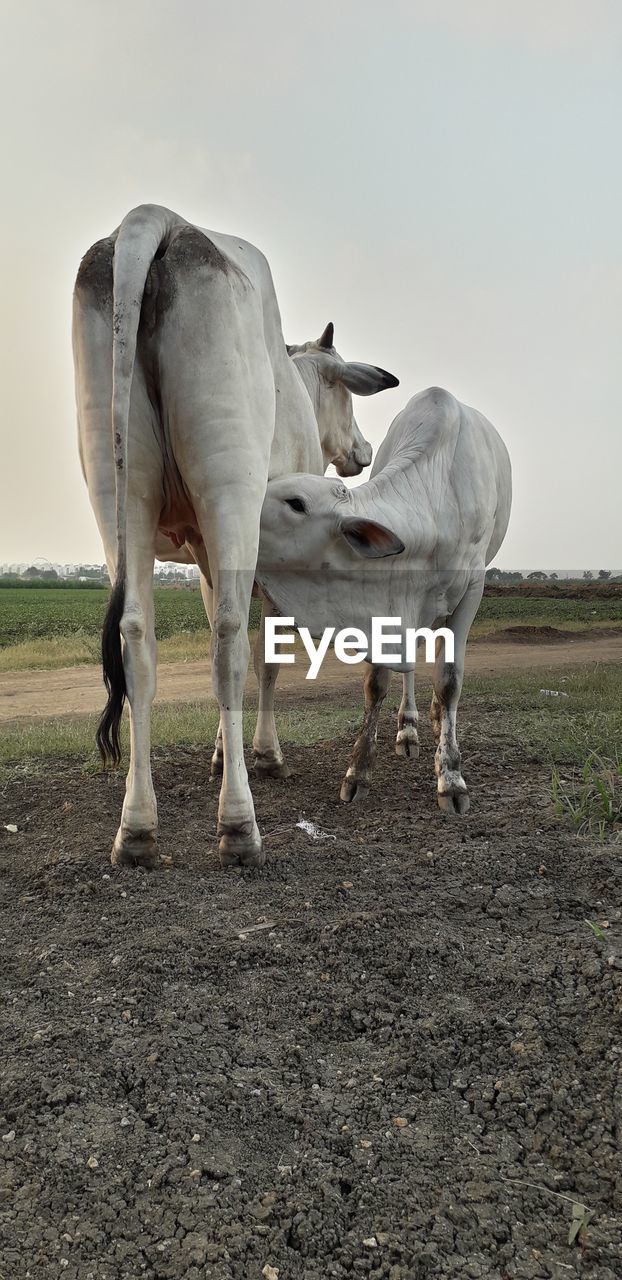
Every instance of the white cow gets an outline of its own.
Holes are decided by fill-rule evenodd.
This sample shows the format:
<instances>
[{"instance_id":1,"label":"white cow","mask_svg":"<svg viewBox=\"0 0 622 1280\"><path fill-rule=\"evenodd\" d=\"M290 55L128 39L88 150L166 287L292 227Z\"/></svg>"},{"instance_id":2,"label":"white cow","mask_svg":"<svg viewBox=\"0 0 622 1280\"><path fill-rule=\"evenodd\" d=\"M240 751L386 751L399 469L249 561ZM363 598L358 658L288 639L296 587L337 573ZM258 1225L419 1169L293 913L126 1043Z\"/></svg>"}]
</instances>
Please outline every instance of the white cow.
<instances>
[{"instance_id":1,"label":"white cow","mask_svg":"<svg viewBox=\"0 0 622 1280\"><path fill-rule=\"evenodd\" d=\"M242 700L248 661L247 620L257 552L260 513L268 478L296 469L320 474L332 460L341 474L355 474L370 461L370 450L355 424L350 391L368 394L396 384L395 378L371 366L344 363L332 348L332 325L317 343L307 344L297 363L287 355L271 273L263 254L241 239L203 231L167 209L147 204L132 211L110 237L94 245L82 261L75 284L73 332L80 456L114 587L104 627L102 650L108 702L98 728L98 742L104 761L119 761L119 724L126 695L130 706L131 758L121 821L113 846L113 862L150 865L155 859L157 810L150 765L150 711L155 689L156 655L152 582L154 557L167 558L182 547L194 557L203 574L212 630L214 684L222 724L223 778L219 806L220 851L223 863L261 864L263 856L243 755Z\"/></svg>"},{"instance_id":2,"label":"white cow","mask_svg":"<svg viewBox=\"0 0 622 1280\"><path fill-rule=\"evenodd\" d=\"M331 460L341 476L355 476L371 463L372 447L364 440L354 419L351 392L366 396L399 384L398 378L375 366L350 362L346 365L334 347L334 327L331 322L318 340L299 345L288 345L287 350L311 400L322 447L324 470ZM259 687L258 715L253 743L255 773L284 779L290 775L278 739L274 711L274 702L278 667L265 663L265 623L272 610L264 597L262 604L261 625L254 651L254 665ZM211 777L217 779L223 772L222 724L219 724L211 765ZM201 587L208 617L212 617L213 605L211 588L202 575ZM352 443L349 454L339 447L345 424L349 424L348 435Z\"/></svg>"},{"instance_id":3,"label":"white cow","mask_svg":"<svg viewBox=\"0 0 622 1280\"><path fill-rule=\"evenodd\" d=\"M407 629L448 627L454 637L454 660L446 661L444 639L437 638L431 718L437 740L436 767L439 806L448 812L465 813L469 802L456 734L456 715L463 680L466 640L483 593L485 567L499 550L507 529L511 503L511 469L507 450L496 430L479 412L461 404L446 390L431 388L414 396L393 422L379 450L369 481L351 491L337 480L308 475L282 477L269 483L263 507L257 580L277 611L320 638L326 628L357 628L370 645L373 617L401 619L392 629L403 638ZM371 776L380 707L388 689L391 668L404 672L404 694L398 722L397 753L410 755L417 746L413 661L370 664L365 680L365 721L340 792L343 800L351 800Z\"/></svg>"}]
</instances>

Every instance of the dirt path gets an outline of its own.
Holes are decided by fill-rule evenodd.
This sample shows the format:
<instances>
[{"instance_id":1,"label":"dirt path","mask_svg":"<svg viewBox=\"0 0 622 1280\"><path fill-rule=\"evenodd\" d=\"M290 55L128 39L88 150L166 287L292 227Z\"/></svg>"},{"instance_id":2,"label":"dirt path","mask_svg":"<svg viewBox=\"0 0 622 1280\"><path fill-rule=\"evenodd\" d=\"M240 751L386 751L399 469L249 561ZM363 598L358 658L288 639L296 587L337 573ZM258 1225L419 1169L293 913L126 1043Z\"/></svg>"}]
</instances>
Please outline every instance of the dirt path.
<instances>
[{"instance_id":1,"label":"dirt path","mask_svg":"<svg viewBox=\"0 0 622 1280\"><path fill-rule=\"evenodd\" d=\"M0 1275L8 1280L181 1280L349 1280L619 1280L622 1254L622 1107L619 1014L622 991L621 846L579 838L551 814L549 779L492 723L462 724L473 808L463 821L445 821L435 805L431 732L423 726L421 759L405 764L393 754L394 725L382 726L378 766L368 799L340 807L335 794L345 762L344 743L287 753L295 774L286 784L254 780L254 795L269 860L262 872L222 872L216 856L216 790L207 786L205 752L179 748L154 755L164 861L152 874L112 871L108 856L125 789L120 773L84 775L79 766L49 761L44 776L15 775L0 792L0 999L3 1010L3 1051L0 1055ZM567 1243L574 1202L590 1211L575 1244ZM294 824L305 815L334 837L315 843ZM597 938L585 920L607 923Z\"/></svg>"},{"instance_id":2,"label":"dirt path","mask_svg":"<svg viewBox=\"0 0 622 1280\"><path fill-rule=\"evenodd\" d=\"M102 708L103 690L99 667L85 666L47 671L29 671L0 674L0 722L17 719L52 718L56 716L94 713ZM560 667L597 662L622 662L622 632L612 635L540 644L492 642L478 639L470 644L467 653L467 671L480 674L491 674L542 667ZM208 662L161 664L158 670L158 703L196 701L212 694ZM352 681L360 680L360 668L345 669L330 653L323 666L316 686L323 688L352 688ZM283 666L279 678L280 697L308 694L313 685L305 680L307 664L304 654L292 666ZM248 681L248 689L256 687L252 673Z\"/></svg>"}]
</instances>

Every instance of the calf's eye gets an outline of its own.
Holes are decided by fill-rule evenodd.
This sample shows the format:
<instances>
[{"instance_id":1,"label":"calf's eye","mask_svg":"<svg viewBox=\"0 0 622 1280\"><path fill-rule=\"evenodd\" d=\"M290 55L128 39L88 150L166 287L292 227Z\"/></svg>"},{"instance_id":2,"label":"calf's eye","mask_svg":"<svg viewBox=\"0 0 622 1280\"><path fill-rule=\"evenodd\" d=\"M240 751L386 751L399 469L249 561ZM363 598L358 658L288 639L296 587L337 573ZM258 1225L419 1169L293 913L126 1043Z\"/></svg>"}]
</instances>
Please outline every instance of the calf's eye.
<instances>
[{"instance_id":1,"label":"calf's eye","mask_svg":"<svg viewBox=\"0 0 622 1280\"><path fill-rule=\"evenodd\" d=\"M288 506L294 511L302 513L306 513L306 507L304 501L296 496L285 500Z\"/></svg>"}]
</instances>

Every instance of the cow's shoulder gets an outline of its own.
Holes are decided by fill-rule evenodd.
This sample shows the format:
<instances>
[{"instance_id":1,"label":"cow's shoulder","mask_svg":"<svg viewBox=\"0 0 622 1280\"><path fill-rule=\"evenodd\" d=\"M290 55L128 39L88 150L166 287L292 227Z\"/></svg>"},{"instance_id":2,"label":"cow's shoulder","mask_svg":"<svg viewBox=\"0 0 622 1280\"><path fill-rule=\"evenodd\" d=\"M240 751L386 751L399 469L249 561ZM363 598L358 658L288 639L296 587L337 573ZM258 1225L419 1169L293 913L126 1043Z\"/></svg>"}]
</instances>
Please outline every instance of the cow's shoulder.
<instances>
[{"instance_id":1,"label":"cow's shoulder","mask_svg":"<svg viewBox=\"0 0 622 1280\"><path fill-rule=\"evenodd\" d=\"M76 278L75 292L87 298L101 310L111 310L113 294L113 267L115 235L100 240L91 246L81 261Z\"/></svg>"}]
</instances>

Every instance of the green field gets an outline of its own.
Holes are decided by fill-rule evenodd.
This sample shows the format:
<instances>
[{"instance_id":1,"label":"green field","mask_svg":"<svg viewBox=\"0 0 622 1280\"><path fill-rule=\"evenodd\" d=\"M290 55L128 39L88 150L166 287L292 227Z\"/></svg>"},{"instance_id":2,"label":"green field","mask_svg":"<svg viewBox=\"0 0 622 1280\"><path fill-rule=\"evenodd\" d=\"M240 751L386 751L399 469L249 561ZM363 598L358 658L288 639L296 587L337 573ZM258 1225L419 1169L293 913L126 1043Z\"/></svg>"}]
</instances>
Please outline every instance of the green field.
<instances>
[{"instance_id":1,"label":"green field","mask_svg":"<svg viewBox=\"0 0 622 1280\"><path fill-rule=\"evenodd\" d=\"M8 588L0 591L0 648L37 638L48 638L78 634L100 636L109 591L93 588L78 591L66 588L36 589ZM206 628L206 618L200 591L181 588L156 588L154 593L156 612L156 627L158 638L162 639L176 632L197 631Z\"/></svg>"},{"instance_id":2,"label":"green field","mask_svg":"<svg viewBox=\"0 0 622 1280\"><path fill-rule=\"evenodd\" d=\"M99 645L108 592L97 588L77 590L63 587L22 589L10 587L0 591L0 671L94 663L99 660ZM565 630L580 630L595 627L622 627L622 598L583 600L509 597L484 597L473 630L473 635L484 635L509 626L550 626ZM160 644L160 661L201 658L208 653L208 627L200 592L195 588L155 588L156 635ZM252 601L250 629L256 629L259 618L259 604Z\"/></svg>"},{"instance_id":3,"label":"green field","mask_svg":"<svg viewBox=\"0 0 622 1280\"><path fill-rule=\"evenodd\" d=\"M531 625L548 625L564 630L580 629L584 627L622 625L622 598L603 599L596 597L590 600L580 599L558 599L553 597L535 598L512 595L507 597L485 596L481 603L475 624L476 631L493 630L500 626Z\"/></svg>"},{"instance_id":4,"label":"green field","mask_svg":"<svg viewBox=\"0 0 622 1280\"><path fill-rule=\"evenodd\" d=\"M109 593L101 589L41 588L24 589L11 587L0 590L0 671L78 665L98 662L102 625ZM157 638L160 643L160 659L166 661L200 658L208 654L209 628L200 591L196 589L159 587L154 590ZM259 602L253 600L251 608L251 628L258 628L260 612Z\"/></svg>"}]
</instances>

